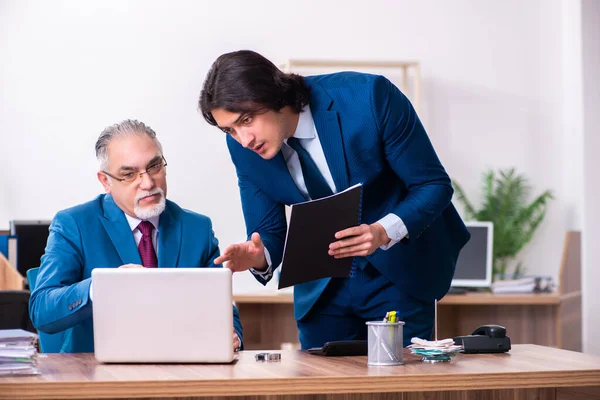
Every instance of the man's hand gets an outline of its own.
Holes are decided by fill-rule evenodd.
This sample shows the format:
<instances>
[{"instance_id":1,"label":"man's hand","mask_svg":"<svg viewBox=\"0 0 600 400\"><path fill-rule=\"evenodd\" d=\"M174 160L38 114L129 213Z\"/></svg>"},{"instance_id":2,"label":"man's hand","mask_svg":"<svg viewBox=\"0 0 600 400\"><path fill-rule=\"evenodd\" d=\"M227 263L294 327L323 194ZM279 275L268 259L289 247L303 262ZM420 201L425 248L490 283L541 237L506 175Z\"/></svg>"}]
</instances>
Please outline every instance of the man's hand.
<instances>
[{"instance_id":1,"label":"man's hand","mask_svg":"<svg viewBox=\"0 0 600 400\"><path fill-rule=\"evenodd\" d=\"M235 331L235 328L233 331L233 350L235 351L239 351L241 344L239 337Z\"/></svg>"},{"instance_id":2,"label":"man's hand","mask_svg":"<svg viewBox=\"0 0 600 400\"><path fill-rule=\"evenodd\" d=\"M224 266L234 272L239 272L254 268L258 270L263 270L267 268L267 264L264 253L264 247L259 234L255 232L251 235L251 240L243 243L234 244L229 246L224 250L222 255L213 260L215 264L220 264L227 262Z\"/></svg>"},{"instance_id":3,"label":"man's hand","mask_svg":"<svg viewBox=\"0 0 600 400\"><path fill-rule=\"evenodd\" d=\"M119 267L117 268L145 268L141 265L137 264L126 264Z\"/></svg>"},{"instance_id":4,"label":"man's hand","mask_svg":"<svg viewBox=\"0 0 600 400\"><path fill-rule=\"evenodd\" d=\"M371 254L378 248L388 243L390 239L382 225L377 222L371 225L365 224L340 231L335 234L337 241L330 244L328 254L338 258L361 256L366 256Z\"/></svg>"}]
</instances>

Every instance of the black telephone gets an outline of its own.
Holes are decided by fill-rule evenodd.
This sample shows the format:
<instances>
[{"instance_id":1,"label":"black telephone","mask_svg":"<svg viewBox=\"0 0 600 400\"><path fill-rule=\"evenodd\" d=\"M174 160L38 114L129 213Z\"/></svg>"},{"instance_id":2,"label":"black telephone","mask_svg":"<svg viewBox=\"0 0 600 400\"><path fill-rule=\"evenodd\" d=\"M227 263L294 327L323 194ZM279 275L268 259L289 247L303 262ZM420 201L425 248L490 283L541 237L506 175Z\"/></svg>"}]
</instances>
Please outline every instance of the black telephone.
<instances>
[{"instance_id":1,"label":"black telephone","mask_svg":"<svg viewBox=\"0 0 600 400\"><path fill-rule=\"evenodd\" d=\"M511 348L510 337L506 336L506 328L499 325L484 325L477 328L471 335L459 336L453 338L455 343L459 345L463 345L463 353L500 353L509 351Z\"/></svg>"},{"instance_id":2,"label":"black telephone","mask_svg":"<svg viewBox=\"0 0 600 400\"><path fill-rule=\"evenodd\" d=\"M335 341L327 342L321 347L311 348L307 349L310 354L328 356L362 356L367 355L368 348L367 347L367 340L347 340L345 341Z\"/></svg>"},{"instance_id":3,"label":"black telephone","mask_svg":"<svg viewBox=\"0 0 600 400\"><path fill-rule=\"evenodd\" d=\"M477 328L471 335L485 335L491 338L504 338L506 335L506 328L502 326L498 325L484 325Z\"/></svg>"}]
</instances>

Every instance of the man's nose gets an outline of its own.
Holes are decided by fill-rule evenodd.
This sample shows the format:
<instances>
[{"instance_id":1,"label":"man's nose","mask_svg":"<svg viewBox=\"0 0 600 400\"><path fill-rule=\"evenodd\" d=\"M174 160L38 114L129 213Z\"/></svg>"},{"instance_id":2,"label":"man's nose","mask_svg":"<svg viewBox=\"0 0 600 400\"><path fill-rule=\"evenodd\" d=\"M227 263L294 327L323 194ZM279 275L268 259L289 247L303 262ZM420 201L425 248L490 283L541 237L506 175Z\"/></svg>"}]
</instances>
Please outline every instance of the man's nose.
<instances>
[{"instance_id":1,"label":"man's nose","mask_svg":"<svg viewBox=\"0 0 600 400\"><path fill-rule=\"evenodd\" d=\"M155 185L155 183L150 174L146 172L146 173L141 174L140 180L141 178L140 187L141 189L146 190L152 189Z\"/></svg>"},{"instance_id":2,"label":"man's nose","mask_svg":"<svg viewBox=\"0 0 600 400\"><path fill-rule=\"evenodd\" d=\"M245 130L241 130L239 134L240 140L240 142L244 148L252 147L255 140L255 138L253 134L252 133Z\"/></svg>"}]
</instances>

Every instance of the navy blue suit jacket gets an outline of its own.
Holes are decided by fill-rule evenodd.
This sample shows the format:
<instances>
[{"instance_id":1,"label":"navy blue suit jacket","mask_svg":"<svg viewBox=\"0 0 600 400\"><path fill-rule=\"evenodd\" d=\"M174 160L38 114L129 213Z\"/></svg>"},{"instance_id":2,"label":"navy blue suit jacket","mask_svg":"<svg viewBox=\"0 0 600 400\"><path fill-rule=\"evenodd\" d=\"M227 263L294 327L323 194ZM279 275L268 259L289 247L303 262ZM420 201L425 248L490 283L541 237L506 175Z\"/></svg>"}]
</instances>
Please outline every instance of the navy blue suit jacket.
<instances>
[{"instance_id":1,"label":"navy blue suit jacket","mask_svg":"<svg viewBox=\"0 0 600 400\"><path fill-rule=\"evenodd\" d=\"M30 300L30 316L35 327L41 332L58 335L62 341L60 352L94 352L92 310L92 302L89 298L92 269L97 268L116 268L125 264L142 264L133 234L124 213L116 204L111 195L100 195L90 202L59 212L52 221L48 241ZM211 220L207 217L181 208L167 199L166 207L159 219L158 252L158 267L216 267L213 261L219 254L218 242L214 235ZM243 334L238 312L234 306L234 328L242 341ZM190 318L196 305L190 304Z\"/></svg>"},{"instance_id":2,"label":"navy blue suit jacket","mask_svg":"<svg viewBox=\"0 0 600 400\"><path fill-rule=\"evenodd\" d=\"M426 301L443 298L450 286L458 253L469 238L469 234L451 202L453 191L450 180L439 160L426 133L409 100L389 81L381 76L350 72L305 77L311 89L310 108L327 163L338 191L363 182L362 223L374 223L389 213L393 213L403 219L409 236L386 251L378 249L366 259L395 284L413 296ZM273 265L278 266L282 259L286 229L284 206L305 201L291 177L281 152L273 159L265 160L250 150L244 148L228 135L227 141L232 159L236 166L247 233L258 232L271 256ZM328 283L329 278L294 286L295 316L299 320L310 310ZM359 264L367 261L358 259Z\"/></svg>"}]
</instances>

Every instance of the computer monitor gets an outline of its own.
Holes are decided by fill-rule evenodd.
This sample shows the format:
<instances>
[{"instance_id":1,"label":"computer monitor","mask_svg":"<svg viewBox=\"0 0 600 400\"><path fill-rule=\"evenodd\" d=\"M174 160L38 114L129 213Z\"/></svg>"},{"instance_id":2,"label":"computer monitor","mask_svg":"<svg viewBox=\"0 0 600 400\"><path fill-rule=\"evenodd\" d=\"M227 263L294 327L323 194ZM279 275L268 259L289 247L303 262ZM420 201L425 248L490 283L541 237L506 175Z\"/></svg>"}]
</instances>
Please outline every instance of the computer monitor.
<instances>
[{"instance_id":1,"label":"computer monitor","mask_svg":"<svg viewBox=\"0 0 600 400\"><path fill-rule=\"evenodd\" d=\"M451 285L453 287L490 287L492 282L493 242L493 222L464 222L471 235L470 239L460 252L456 265L454 276Z\"/></svg>"},{"instance_id":2,"label":"computer monitor","mask_svg":"<svg viewBox=\"0 0 600 400\"><path fill-rule=\"evenodd\" d=\"M46 244L49 234L49 228L51 221L43 220L12 220L10 223L10 234L17 237L17 251L16 266L18 271L25 277L28 269L40 266L40 260L45 251Z\"/></svg>"}]
</instances>

